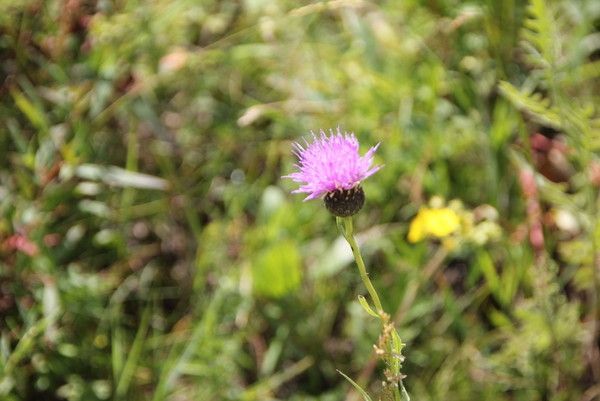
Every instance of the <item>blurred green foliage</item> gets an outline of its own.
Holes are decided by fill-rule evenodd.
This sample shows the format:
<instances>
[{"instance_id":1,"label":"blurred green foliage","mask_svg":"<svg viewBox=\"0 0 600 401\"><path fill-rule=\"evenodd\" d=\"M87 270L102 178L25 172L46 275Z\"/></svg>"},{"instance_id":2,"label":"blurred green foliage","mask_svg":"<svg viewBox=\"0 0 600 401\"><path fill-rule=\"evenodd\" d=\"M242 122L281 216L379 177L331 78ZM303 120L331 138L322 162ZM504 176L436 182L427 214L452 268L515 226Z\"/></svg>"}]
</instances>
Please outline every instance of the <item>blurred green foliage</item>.
<instances>
[{"instance_id":1,"label":"blurred green foliage","mask_svg":"<svg viewBox=\"0 0 600 401\"><path fill-rule=\"evenodd\" d=\"M355 222L368 267L405 344L405 383L414 400L591 400L600 398L598 226L600 50L600 3L594 0L481 0L333 1L211 0L0 0L0 400L359 400L337 368L377 394L380 372L372 350L379 330L356 301L363 290L349 250L322 204L287 194L293 183L279 178L293 169L291 142L313 130L339 126L356 134L366 147L382 142L376 161L386 166L364 184L368 203ZM433 240L410 245L406 238L410 218L433 196L459 200L477 216L488 204L498 210L502 236L484 244L473 243L448 250Z\"/></svg>"}]
</instances>

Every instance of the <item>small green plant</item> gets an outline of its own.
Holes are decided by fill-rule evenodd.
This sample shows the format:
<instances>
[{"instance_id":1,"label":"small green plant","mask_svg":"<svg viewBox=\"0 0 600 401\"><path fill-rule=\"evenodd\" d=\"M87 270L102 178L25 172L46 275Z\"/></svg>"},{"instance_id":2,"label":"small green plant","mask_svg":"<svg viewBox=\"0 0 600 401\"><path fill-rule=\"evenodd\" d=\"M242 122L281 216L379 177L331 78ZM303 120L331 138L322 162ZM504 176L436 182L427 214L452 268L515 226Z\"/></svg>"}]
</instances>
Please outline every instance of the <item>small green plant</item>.
<instances>
[{"instance_id":1,"label":"small green plant","mask_svg":"<svg viewBox=\"0 0 600 401\"><path fill-rule=\"evenodd\" d=\"M598 344L600 333L600 243L600 218L598 206L598 151L600 147L600 120L598 116L598 92L594 93L594 81L600 76L600 63L584 48L586 30L581 28L576 41L572 35L560 34L568 30L578 32L561 14L567 9L565 4L540 0L530 0L522 32L522 46L530 73L519 88L507 81L500 82L499 87L504 97L525 114L525 126L521 129L523 141L528 144L523 152L513 152L513 161L520 174L521 186L526 199L531 243L536 252L534 291L533 299L516 310L523 336L511 338L506 353L515 352L514 347L521 347L519 360L530 359L527 365L540 380L536 385L556 400L569 396L564 384L576 381L587 364L595 382L600 381L600 348ZM587 302L581 308L581 318L592 322L587 331L587 344L581 343L584 336L577 324L577 308L567 303L558 283L564 282L560 269L550 255L553 247L559 252L564 263L574 270L572 283L577 289L586 293ZM569 233L557 239L544 238L542 227L542 203L549 205L555 216L558 228ZM565 363L562 359L566 355L576 355L575 349L583 344L588 360L582 363ZM536 132L531 134L526 130L532 127L544 127L553 134L548 138ZM524 338L530 330L537 330L539 340L532 343ZM549 365L555 366L556 370L550 370Z\"/></svg>"}]
</instances>

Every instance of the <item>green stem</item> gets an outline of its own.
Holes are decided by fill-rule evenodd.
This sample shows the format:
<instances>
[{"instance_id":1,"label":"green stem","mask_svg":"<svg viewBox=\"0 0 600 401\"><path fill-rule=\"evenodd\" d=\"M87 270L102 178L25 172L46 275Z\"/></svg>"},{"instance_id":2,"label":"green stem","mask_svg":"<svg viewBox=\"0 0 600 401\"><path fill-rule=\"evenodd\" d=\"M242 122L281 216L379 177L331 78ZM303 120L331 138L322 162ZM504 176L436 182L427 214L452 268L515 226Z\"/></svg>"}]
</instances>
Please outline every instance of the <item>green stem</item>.
<instances>
[{"instance_id":1,"label":"green stem","mask_svg":"<svg viewBox=\"0 0 600 401\"><path fill-rule=\"evenodd\" d=\"M380 299L369 277L359 248L353 233L353 222L352 217L344 217L346 218L335 217L338 227L351 248L362 280L378 313L385 330L385 326L389 321L389 317L384 312ZM398 376L398 386L393 387L392 393L394 401L410 401L410 398L403 385L400 372L401 364L401 353L403 345L395 329L393 329L392 338L386 341L387 355L383 358L393 374Z\"/></svg>"},{"instance_id":2,"label":"green stem","mask_svg":"<svg viewBox=\"0 0 600 401\"><path fill-rule=\"evenodd\" d=\"M342 233L349 244L351 248L362 280L375 306L378 313L384 312L381 302L377 293L368 276L364 262L361 255L360 250L353 234L353 222L352 217L345 217L338 220L338 225L342 220L343 226Z\"/></svg>"}]
</instances>

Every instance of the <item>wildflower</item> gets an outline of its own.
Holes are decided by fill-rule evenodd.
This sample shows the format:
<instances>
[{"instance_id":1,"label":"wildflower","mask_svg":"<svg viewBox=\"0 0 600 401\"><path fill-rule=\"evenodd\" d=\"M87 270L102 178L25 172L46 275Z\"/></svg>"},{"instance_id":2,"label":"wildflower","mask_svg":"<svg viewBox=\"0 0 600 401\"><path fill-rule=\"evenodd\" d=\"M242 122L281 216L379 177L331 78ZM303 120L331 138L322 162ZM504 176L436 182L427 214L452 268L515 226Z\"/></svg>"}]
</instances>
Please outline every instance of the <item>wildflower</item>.
<instances>
[{"instance_id":1,"label":"wildflower","mask_svg":"<svg viewBox=\"0 0 600 401\"><path fill-rule=\"evenodd\" d=\"M304 201L319 198L325 194L324 201L327 208L332 214L341 217L345 217L353 215L361 209L365 201L364 192L359 183L379 170L382 166L372 166L373 156L379 145L374 146L362 157L359 153L359 143L354 134L345 132L343 134L339 128L335 134L332 129L329 136L321 129L319 138L313 133L313 143L305 142L305 147L295 142L294 151L300 161L296 166L299 170L283 178L289 178L302 185L292 193L308 193Z\"/></svg>"},{"instance_id":2,"label":"wildflower","mask_svg":"<svg viewBox=\"0 0 600 401\"><path fill-rule=\"evenodd\" d=\"M328 210L336 216L336 223L351 249L357 265L359 273L372 301L373 309L364 297L359 296L359 302L370 315L380 319L383 324L383 330L378 343L375 348L377 354L387 365L385 372L386 382L389 386L388 395L395 399L411 400L403 384L404 376L401 372L403 358L402 351L404 346L388 314L384 310L379 296L370 279L354 234L352 215L358 212L364 204L365 196L360 184L364 180L379 170L382 166L372 166L374 154L380 144L373 147L362 157L359 153L359 144L354 134L343 132L338 128L336 134L331 129L328 136L322 129L318 138L313 132L313 143L305 142L305 146L294 143L294 151L298 158L297 171L282 178L289 178L302 185L293 193L308 193L304 201L323 197ZM339 372L363 394L365 399L370 399L365 391L349 377Z\"/></svg>"},{"instance_id":3,"label":"wildflower","mask_svg":"<svg viewBox=\"0 0 600 401\"><path fill-rule=\"evenodd\" d=\"M430 208L424 207L419 210L417 215L411 222L408 235L408 240L413 243L420 241L429 236L440 238L445 237L457 231L460 227L460 219L458 214L453 210L447 207L441 208Z\"/></svg>"},{"instance_id":4,"label":"wildflower","mask_svg":"<svg viewBox=\"0 0 600 401\"><path fill-rule=\"evenodd\" d=\"M29 256L36 256L39 252L38 246L33 242L25 236L21 234L14 234L5 240L3 245L9 250L17 250L26 254Z\"/></svg>"}]
</instances>

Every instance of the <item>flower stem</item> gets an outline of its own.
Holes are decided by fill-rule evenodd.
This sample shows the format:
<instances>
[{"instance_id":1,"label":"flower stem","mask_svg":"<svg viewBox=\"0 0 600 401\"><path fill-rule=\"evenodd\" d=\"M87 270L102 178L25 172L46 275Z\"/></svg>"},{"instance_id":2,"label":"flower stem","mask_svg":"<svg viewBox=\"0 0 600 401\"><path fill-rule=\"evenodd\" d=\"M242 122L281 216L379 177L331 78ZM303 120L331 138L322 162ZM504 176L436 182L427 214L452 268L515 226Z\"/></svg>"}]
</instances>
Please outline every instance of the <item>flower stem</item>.
<instances>
[{"instance_id":1,"label":"flower stem","mask_svg":"<svg viewBox=\"0 0 600 401\"><path fill-rule=\"evenodd\" d=\"M378 295L369 277L357 243L353 233L353 222L352 217L336 217L338 227L351 248L362 280L370 296L383 327L378 346L380 350L385 350L385 355L380 356L385 362L389 369L389 376L386 374L386 380L392 385L391 392L394 401L410 401L410 398L403 384L401 369L403 359L402 352L404 345L400 339L396 330L390 321L390 317L384 310Z\"/></svg>"},{"instance_id":2,"label":"flower stem","mask_svg":"<svg viewBox=\"0 0 600 401\"><path fill-rule=\"evenodd\" d=\"M349 244L351 248L362 280L375 306L377 312L380 313L384 312L381 302L377 293L368 276L364 262L361 255L360 250L353 234L353 222L352 217L347 217L343 218L338 218L338 226L341 220L343 226L342 233Z\"/></svg>"}]
</instances>

